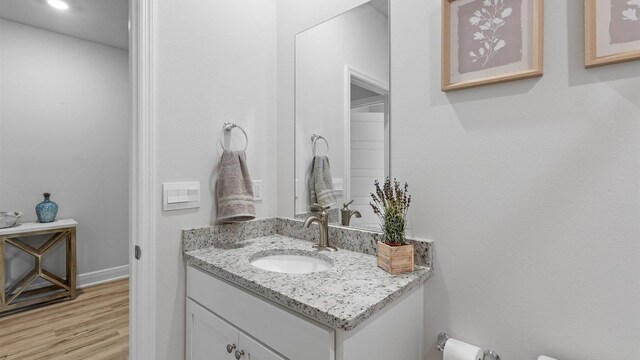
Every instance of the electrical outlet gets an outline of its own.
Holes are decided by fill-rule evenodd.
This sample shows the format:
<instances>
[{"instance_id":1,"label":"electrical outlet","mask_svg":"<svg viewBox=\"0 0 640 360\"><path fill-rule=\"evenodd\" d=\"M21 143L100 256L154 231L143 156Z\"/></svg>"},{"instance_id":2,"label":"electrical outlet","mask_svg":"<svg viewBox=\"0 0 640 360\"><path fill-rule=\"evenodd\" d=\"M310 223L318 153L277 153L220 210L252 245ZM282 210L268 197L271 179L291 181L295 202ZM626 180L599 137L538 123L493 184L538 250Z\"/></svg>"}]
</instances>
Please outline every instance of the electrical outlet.
<instances>
[{"instance_id":1,"label":"electrical outlet","mask_svg":"<svg viewBox=\"0 0 640 360\"><path fill-rule=\"evenodd\" d=\"M263 199L263 181L261 180L255 180L254 179L253 184L254 201L262 201Z\"/></svg>"}]
</instances>

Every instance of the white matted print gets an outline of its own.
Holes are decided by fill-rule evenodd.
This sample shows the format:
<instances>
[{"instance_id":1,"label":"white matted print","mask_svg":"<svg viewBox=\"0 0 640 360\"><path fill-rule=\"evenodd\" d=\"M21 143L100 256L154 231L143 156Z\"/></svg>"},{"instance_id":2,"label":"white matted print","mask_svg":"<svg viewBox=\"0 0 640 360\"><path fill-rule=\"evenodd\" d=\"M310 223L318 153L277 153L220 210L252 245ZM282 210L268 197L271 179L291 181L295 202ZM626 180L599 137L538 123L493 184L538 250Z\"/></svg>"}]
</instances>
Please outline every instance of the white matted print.
<instances>
[{"instance_id":1,"label":"white matted print","mask_svg":"<svg viewBox=\"0 0 640 360\"><path fill-rule=\"evenodd\" d=\"M591 67L640 59L640 0L585 0L585 67Z\"/></svg>"},{"instance_id":2,"label":"white matted print","mask_svg":"<svg viewBox=\"0 0 640 360\"><path fill-rule=\"evenodd\" d=\"M442 66L442 90L447 91L533 77L542 76L543 50L542 46L543 32L543 0L443 0L442 39L443 43Z\"/></svg>"}]
</instances>

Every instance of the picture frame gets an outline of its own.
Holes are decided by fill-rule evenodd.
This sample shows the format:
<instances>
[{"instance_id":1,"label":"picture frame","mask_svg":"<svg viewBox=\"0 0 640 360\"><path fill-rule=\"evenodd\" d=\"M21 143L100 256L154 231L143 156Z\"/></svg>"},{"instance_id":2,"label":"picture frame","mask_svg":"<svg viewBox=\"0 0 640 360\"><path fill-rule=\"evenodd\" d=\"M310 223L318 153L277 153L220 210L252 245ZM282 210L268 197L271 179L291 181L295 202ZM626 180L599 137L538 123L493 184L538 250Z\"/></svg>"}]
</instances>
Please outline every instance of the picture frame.
<instances>
[{"instance_id":1,"label":"picture frame","mask_svg":"<svg viewBox=\"0 0 640 360\"><path fill-rule=\"evenodd\" d=\"M544 9L543 0L442 0L442 71L441 90L444 92L543 76Z\"/></svg>"},{"instance_id":2,"label":"picture frame","mask_svg":"<svg viewBox=\"0 0 640 360\"><path fill-rule=\"evenodd\" d=\"M585 52L585 67L588 68L636 60L640 59L640 0L628 0L624 1L614 0L584 0Z\"/></svg>"}]
</instances>

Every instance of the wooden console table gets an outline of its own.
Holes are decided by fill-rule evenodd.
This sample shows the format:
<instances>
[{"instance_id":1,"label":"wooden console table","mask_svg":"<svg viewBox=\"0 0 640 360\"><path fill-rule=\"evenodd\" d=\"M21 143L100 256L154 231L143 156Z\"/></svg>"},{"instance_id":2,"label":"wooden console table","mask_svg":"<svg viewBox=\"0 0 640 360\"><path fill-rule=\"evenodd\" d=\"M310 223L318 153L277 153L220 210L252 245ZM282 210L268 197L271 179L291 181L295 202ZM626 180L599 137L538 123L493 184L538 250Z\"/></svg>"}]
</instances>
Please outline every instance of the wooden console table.
<instances>
[{"instance_id":1,"label":"wooden console table","mask_svg":"<svg viewBox=\"0 0 640 360\"><path fill-rule=\"evenodd\" d=\"M76 295L76 234L77 222L71 219L67 219L48 223L25 223L10 228L0 229L0 290L0 315L19 309L28 307L65 298L75 299ZM34 268L22 278L7 289L5 276L4 249L7 244L11 245L22 251L34 256ZM57 245L66 240L66 279L61 278L43 268L43 258ZM36 249L20 238L49 235L49 239ZM53 284L46 287L28 290L29 285L39 277Z\"/></svg>"}]
</instances>

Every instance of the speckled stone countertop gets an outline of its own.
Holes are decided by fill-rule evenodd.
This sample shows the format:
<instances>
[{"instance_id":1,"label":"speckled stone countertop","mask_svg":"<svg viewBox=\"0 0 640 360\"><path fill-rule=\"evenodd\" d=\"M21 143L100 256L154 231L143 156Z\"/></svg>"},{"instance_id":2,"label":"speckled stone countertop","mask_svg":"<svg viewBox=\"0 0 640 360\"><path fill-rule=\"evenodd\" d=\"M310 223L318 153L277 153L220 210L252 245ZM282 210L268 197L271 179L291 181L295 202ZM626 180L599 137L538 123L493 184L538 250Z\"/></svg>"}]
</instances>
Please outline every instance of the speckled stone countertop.
<instances>
[{"instance_id":1,"label":"speckled stone countertop","mask_svg":"<svg viewBox=\"0 0 640 360\"><path fill-rule=\"evenodd\" d=\"M314 242L277 234L278 226L263 222L245 225L245 235L232 241L220 234L225 232L212 226L210 232L219 234L209 238L210 242L201 240L193 247L195 237L201 238L205 234L203 229L186 230L183 234L184 256L188 264L199 268L332 328L346 330L350 330L389 304L414 288L432 275L432 268L428 266L416 266L415 272L399 275L391 275L376 266L376 257L365 253L341 249L336 252L316 251L310 247ZM271 272L254 267L249 263L256 258L276 254L296 254L319 257L333 265L329 270L307 274L291 274ZM252 238L246 237L253 233L259 236ZM430 243L426 248L430 251ZM256 232L257 228L264 229ZM194 236L197 232L201 236Z\"/></svg>"}]
</instances>

